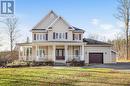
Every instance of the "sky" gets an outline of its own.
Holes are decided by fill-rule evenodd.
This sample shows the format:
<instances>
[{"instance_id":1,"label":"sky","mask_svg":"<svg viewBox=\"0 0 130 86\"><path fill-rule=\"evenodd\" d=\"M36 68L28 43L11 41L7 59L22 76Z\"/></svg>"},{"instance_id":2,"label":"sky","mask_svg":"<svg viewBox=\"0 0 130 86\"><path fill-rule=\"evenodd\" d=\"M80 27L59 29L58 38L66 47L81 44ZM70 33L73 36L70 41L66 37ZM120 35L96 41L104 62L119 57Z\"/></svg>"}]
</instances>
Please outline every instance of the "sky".
<instances>
[{"instance_id":1,"label":"sky","mask_svg":"<svg viewBox=\"0 0 130 86\"><path fill-rule=\"evenodd\" d=\"M83 29L86 31L84 35L84 37L88 37L92 35L97 35L99 38L99 40L106 40L111 39L109 40L115 39L117 33L123 32L122 31L123 24L114 17L117 13L117 7L118 5L117 0L15 0L15 14L17 17L19 21L18 24L18 28L20 31L20 35L21 35L17 41L18 42L24 42L28 36L31 40L31 34L30 30L46 15L47 15L50 10L52 10L58 15L63 17L70 25L78 27ZM9 49L8 42L7 40L3 40L5 41L1 42L3 46L0 46L0 50L4 50ZM6 39L7 39L7 35L3 37L1 38ZM0 27L5 27L3 24L3 26L1 25ZM3 28L2 31L4 32Z\"/></svg>"}]
</instances>

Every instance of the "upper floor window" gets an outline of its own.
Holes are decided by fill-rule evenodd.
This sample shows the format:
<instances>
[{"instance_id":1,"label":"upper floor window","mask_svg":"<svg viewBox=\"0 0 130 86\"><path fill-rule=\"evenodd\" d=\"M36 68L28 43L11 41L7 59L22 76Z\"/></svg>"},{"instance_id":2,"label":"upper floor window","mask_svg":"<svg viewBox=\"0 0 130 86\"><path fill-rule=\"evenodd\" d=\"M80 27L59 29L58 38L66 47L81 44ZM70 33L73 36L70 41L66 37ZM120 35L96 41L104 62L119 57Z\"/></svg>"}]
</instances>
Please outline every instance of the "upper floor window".
<instances>
[{"instance_id":1,"label":"upper floor window","mask_svg":"<svg viewBox=\"0 0 130 86\"><path fill-rule=\"evenodd\" d=\"M44 40L48 40L48 34L43 33L45 34L43 34L39 33L41 34L36 33L38 34L34 34L34 38L32 39L41 41Z\"/></svg>"},{"instance_id":2,"label":"upper floor window","mask_svg":"<svg viewBox=\"0 0 130 86\"><path fill-rule=\"evenodd\" d=\"M39 40L39 34L35 34L37 35L37 40Z\"/></svg>"},{"instance_id":3,"label":"upper floor window","mask_svg":"<svg viewBox=\"0 0 130 86\"><path fill-rule=\"evenodd\" d=\"M53 39L67 39L68 36L66 31L66 33L57 33L53 32Z\"/></svg>"},{"instance_id":4,"label":"upper floor window","mask_svg":"<svg viewBox=\"0 0 130 86\"><path fill-rule=\"evenodd\" d=\"M36 40L36 34L34 34L34 40Z\"/></svg>"},{"instance_id":5,"label":"upper floor window","mask_svg":"<svg viewBox=\"0 0 130 86\"><path fill-rule=\"evenodd\" d=\"M81 34L73 34L73 40L81 40Z\"/></svg>"}]
</instances>

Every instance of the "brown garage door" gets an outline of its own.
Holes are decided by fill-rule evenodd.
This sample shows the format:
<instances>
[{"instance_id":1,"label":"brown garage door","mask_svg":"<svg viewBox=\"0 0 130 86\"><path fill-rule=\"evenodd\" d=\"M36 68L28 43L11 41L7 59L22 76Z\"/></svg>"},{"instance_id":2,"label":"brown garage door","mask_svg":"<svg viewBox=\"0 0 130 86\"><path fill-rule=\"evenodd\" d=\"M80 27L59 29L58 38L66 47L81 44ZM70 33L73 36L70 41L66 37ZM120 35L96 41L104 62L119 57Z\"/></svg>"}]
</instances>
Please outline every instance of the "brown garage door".
<instances>
[{"instance_id":1,"label":"brown garage door","mask_svg":"<svg viewBox=\"0 0 130 86\"><path fill-rule=\"evenodd\" d=\"M103 53L89 53L89 61L90 65L92 63L99 63L103 64Z\"/></svg>"}]
</instances>

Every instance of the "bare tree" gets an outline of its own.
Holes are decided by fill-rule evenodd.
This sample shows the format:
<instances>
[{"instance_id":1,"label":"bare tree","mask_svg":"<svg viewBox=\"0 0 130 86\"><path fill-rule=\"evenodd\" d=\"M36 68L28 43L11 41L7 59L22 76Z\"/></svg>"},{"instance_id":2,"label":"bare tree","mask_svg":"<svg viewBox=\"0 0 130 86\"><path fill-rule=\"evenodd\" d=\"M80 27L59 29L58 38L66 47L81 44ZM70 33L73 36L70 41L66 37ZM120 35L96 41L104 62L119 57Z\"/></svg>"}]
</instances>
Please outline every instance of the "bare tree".
<instances>
[{"instance_id":1,"label":"bare tree","mask_svg":"<svg viewBox=\"0 0 130 86\"><path fill-rule=\"evenodd\" d=\"M9 37L10 47L11 55L10 55L12 59L12 53L15 43L17 36L17 31L18 33L17 27L18 19L15 17L9 17L11 18L7 18L2 22L5 23L7 27L7 31L6 31Z\"/></svg>"},{"instance_id":2,"label":"bare tree","mask_svg":"<svg viewBox=\"0 0 130 86\"><path fill-rule=\"evenodd\" d=\"M128 41L129 29L129 25L130 15L130 11L129 13L130 9L130 0L118 0L119 4L118 9L117 7L118 13L116 16L116 18L123 22L124 24L125 31L126 37L126 58L129 59L128 49L129 49L128 43L129 39Z\"/></svg>"}]
</instances>

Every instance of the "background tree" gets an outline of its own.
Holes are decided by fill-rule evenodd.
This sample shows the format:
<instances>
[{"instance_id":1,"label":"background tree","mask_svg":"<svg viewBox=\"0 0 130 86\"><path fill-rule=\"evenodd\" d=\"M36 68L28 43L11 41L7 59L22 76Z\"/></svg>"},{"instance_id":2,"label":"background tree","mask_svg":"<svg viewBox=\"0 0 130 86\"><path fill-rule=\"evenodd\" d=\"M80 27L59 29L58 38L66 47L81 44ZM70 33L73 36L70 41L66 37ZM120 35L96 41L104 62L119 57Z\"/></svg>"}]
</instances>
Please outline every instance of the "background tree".
<instances>
[{"instance_id":1,"label":"background tree","mask_svg":"<svg viewBox=\"0 0 130 86\"><path fill-rule=\"evenodd\" d=\"M10 57L12 58L13 51L12 53L15 43L15 42L17 38L18 28L17 30L18 19L15 17L9 17L11 18L7 18L2 22L5 23L7 27L7 31L6 31L9 37L10 47L11 54Z\"/></svg>"},{"instance_id":2,"label":"background tree","mask_svg":"<svg viewBox=\"0 0 130 86\"><path fill-rule=\"evenodd\" d=\"M116 18L123 22L124 24L125 31L126 39L126 57L128 61L129 57L129 53L128 55L129 49L129 44L128 46L129 41L128 37L129 39L128 35L129 37L129 25L130 15L130 11L129 13L130 9L130 0L118 0L119 5L117 9L118 11L118 15L117 13Z\"/></svg>"}]
</instances>

